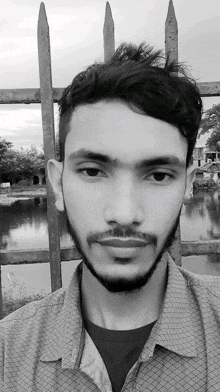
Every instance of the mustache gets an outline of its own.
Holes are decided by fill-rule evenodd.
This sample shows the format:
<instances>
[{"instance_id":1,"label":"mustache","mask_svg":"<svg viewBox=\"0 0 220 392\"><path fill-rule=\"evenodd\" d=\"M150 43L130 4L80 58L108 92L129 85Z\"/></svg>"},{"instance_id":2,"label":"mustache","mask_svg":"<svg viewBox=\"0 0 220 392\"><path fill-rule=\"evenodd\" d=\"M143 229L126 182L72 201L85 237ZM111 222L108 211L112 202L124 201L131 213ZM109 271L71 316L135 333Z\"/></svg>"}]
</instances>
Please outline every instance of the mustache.
<instances>
[{"instance_id":1,"label":"mustache","mask_svg":"<svg viewBox=\"0 0 220 392\"><path fill-rule=\"evenodd\" d=\"M142 239L149 243L153 244L155 247L157 244L157 237L154 235L150 233L137 232L131 227L122 227L117 226L116 228L111 229L104 232L93 232L87 236L87 241L90 247L92 243L93 243L98 241L102 239L105 239L110 237L125 238L135 238Z\"/></svg>"}]
</instances>

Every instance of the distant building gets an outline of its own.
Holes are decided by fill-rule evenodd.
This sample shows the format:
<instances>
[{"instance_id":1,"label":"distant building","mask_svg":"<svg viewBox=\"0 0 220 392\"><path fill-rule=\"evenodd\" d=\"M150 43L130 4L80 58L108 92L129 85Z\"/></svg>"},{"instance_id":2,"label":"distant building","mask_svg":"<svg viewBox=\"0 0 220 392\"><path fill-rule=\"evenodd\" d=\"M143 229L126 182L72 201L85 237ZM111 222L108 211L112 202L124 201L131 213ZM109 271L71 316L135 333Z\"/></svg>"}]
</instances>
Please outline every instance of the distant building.
<instances>
[{"instance_id":1,"label":"distant building","mask_svg":"<svg viewBox=\"0 0 220 392\"><path fill-rule=\"evenodd\" d=\"M198 167L199 167L206 163L206 160L205 151L204 151L206 147L205 146L203 147L195 147L193 153L193 164L197 166Z\"/></svg>"},{"instance_id":2,"label":"distant building","mask_svg":"<svg viewBox=\"0 0 220 392\"><path fill-rule=\"evenodd\" d=\"M194 148L193 155L193 162L194 166L198 167L202 167L205 164L209 162L215 162L220 160L220 151L216 151L211 150L205 146L197 146Z\"/></svg>"},{"instance_id":3,"label":"distant building","mask_svg":"<svg viewBox=\"0 0 220 392\"><path fill-rule=\"evenodd\" d=\"M210 161L215 162L220 160L220 151L215 151L209 150L207 147L205 151L204 150L205 158L206 162Z\"/></svg>"},{"instance_id":4,"label":"distant building","mask_svg":"<svg viewBox=\"0 0 220 392\"><path fill-rule=\"evenodd\" d=\"M204 165L206 163L206 159L205 152L207 148L206 145L207 137L204 135L203 135L197 139L195 147L193 153L193 164L195 167L199 167Z\"/></svg>"},{"instance_id":5,"label":"distant building","mask_svg":"<svg viewBox=\"0 0 220 392\"><path fill-rule=\"evenodd\" d=\"M44 170L43 168L38 171L34 173L35 174L31 176L30 181L30 185L44 185L46 183L45 176L45 168Z\"/></svg>"},{"instance_id":6,"label":"distant building","mask_svg":"<svg viewBox=\"0 0 220 392\"><path fill-rule=\"evenodd\" d=\"M204 180L208 180L212 179L215 183L220 185L220 161L212 161L205 163L203 166L196 169L196 174L195 179L197 180L201 179Z\"/></svg>"}]
</instances>

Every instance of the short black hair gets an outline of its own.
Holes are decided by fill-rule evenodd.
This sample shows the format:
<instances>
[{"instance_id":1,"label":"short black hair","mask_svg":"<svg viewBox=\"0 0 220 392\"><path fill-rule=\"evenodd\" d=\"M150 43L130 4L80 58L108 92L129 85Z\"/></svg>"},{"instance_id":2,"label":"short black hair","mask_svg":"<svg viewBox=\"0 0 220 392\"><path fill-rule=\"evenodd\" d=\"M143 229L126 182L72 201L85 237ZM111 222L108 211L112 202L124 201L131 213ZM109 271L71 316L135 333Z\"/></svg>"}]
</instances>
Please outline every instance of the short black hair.
<instances>
[{"instance_id":1,"label":"short black hair","mask_svg":"<svg viewBox=\"0 0 220 392\"><path fill-rule=\"evenodd\" d=\"M84 71L78 74L64 91L59 103L59 133L60 161L63 161L65 152L65 140L69 130L69 126L72 114L75 108L84 104L92 104L102 100L120 100L128 104L131 109L136 107L143 113L154 118L162 120L177 127L183 136L187 139L188 147L186 166L190 163L197 136L202 114L202 100L198 89L194 80L186 74L186 69L181 65L173 61L169 61L169 55L166 60L160 50L156 50L150 46L143 42L139 46L125 43L121 44L112 57L108 62L97 62L91 65Z\"/></svg>"}]
</instances>

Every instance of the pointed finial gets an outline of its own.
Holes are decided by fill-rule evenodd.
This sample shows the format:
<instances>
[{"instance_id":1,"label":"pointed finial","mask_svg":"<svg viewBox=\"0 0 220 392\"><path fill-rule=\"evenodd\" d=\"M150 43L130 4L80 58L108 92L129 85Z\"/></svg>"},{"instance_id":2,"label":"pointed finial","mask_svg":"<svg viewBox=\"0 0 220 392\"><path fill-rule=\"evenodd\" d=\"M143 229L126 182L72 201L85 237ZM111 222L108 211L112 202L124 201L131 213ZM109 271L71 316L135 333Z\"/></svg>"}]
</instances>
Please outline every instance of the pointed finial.
<instances>
[{"instance_id":1,"label":"pointed finial","mask_svg":"<svg viewBox=\"0 0 220 392\"><path fill-rule=\"evenodd\" d=\"M43 2L41 2L39 11L38 24L38 31L39 29L41 30L45 29L49 30L49 26L48 24L46 12L45 5Z\"/></svg>"},{"instance_id":2,"label":"pointed finial","mask_svg":"<svg viewBox=\"0 0 220 392\"><path fill-rule=\"evenodd\" d=\"M113 19L110 5L108 1L106 3L105 17L103 30L104 42L104 61L106 61L110 60L115 51L115 47L114 28L114 23Z\"/></svg>"},{"instance_id":3,"label":"pointed finial","mask_svg":"<svg viewBox=\"0 0 220 392\"><path fill-rule=\"evenodd\" d=\"M174 1L170 0L169 3L167 17L168 20L171 16L172 17L176 20L175 12L173 2Z\"/></svg>"},{"instance_id":4,"label":"pointed finial","mask_svg":"<svg viewBox=\"0 0 220 392\"><path fill-rule=\"evenodd\" d=\"M165 54L167 58L169 54L170 61L174 60L174 61L178 62L178 26L174 8L173 1L171 0L169 2L168 12L165 24Z\"/></svg>"},{"instance_id":5,"label":"pointed finial","mask_svg":"<svg viewBox=\"0 0 220 392\"><path fill-rule=\"evenodd\" d=\"M112 14L110 5L108 1L106 2L105 17L105 21L108 20L113 22Z\"/></svg>"}]
</instances>

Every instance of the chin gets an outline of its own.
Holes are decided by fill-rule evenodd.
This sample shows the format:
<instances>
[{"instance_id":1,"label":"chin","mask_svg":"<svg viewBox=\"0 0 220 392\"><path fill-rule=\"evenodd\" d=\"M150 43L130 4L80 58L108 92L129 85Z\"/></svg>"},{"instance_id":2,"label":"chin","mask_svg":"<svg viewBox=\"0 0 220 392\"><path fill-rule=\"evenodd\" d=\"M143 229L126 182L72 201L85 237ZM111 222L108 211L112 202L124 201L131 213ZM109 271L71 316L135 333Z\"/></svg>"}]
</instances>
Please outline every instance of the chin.
<instances>
[{"instance_id":1,"label":"chin","mask_svg":"<svg viewBox=\"0 0 220 392\"><path fill-rule=\"evenodd\" d=\"M128 279L122 278L108 278L102 277L100 276L98 280L109 292L114 293L129 293L140 290L147 283L146 279L140 276L141 277L126 278Z\"/></svg>"},{"instance_id":2,"label":"chin","mask_svg":"<svg viewBox=\"0 0 220 392\"><path fill-rule=\"evenodd\" d=\"M114 266L113 271L112 270L107 273L104 271L97 271L90 262L85 258L84 263L90 272L97 280L102 286L112 293L128 293L139 290L145 286L148 282L152 276L156 269L158 264L161 258L160 256L154 263L147 271L140 272L133 268L135 267L130 265L124 266ZM117 268L119 273L117 274Z\"/></svg>"}]
</instances>

